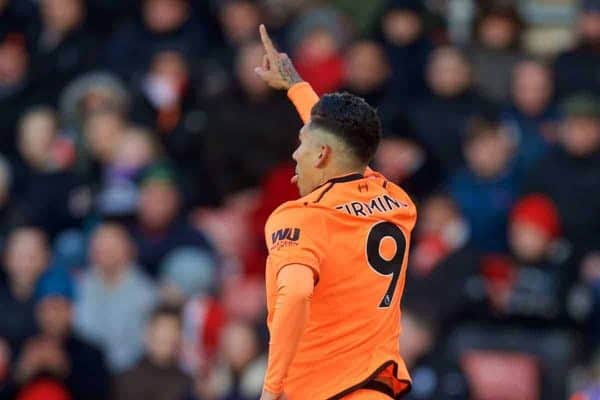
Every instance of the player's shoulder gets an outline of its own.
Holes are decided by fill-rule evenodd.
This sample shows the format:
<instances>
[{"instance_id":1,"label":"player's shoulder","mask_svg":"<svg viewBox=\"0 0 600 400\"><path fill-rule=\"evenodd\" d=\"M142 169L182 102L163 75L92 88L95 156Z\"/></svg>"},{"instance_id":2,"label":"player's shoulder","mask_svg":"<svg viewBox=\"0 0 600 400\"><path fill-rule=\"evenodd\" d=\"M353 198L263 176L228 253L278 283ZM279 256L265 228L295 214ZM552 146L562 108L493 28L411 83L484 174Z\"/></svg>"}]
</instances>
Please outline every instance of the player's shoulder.
<instances>
[{"instance_id":1,"label":"player's shoulder","mask_svg":"<svg viewBox=\"0 0 600 400\"><path fill-rule=\"evenodd\" d=\"M312 206L314 202L312 198L313 193L298 199L289 201L283 203L272 212L267 221L267 225L274 221L278 221L283 219L300 221L304 220L313 219L322 211Z\"/></svg>"},{"instance_id":2,"label":"player's shoulder","mask_svg":"<svg viewBox=\"0 0 600 400\"><path fill-rule=\"evenodd\" d=\"M405 203L409 208L414 209L416 208L414 203L410 197L403 188L396 184L390 181L382 174L369 168L368 167L365 173L365 177L374 180L392 195Z\"/></svg>"},{"instance_id":3,"label":"player's shoulder","mask_svg":"<svg viewBox=\"0 0 600 400\"><path fill-rule=\"evenodd\" d=\"M301 232L309 232L316 237L325 230L323 222L323 210L312 206L305 198L301 199L285 202L272 212L265 225L265 237L267 241L271 240L275 241L275 238L281 236L286 238L289 234L293 237L299 237Z\"/></svg>"},{"instance_id":4,"label":"player's shoulder","mask_svg":"<svg viewBox=\"0 0 600 400\"><path fill-rule=\"evenodd\" d=\"M412 199L406 191L400 186L394 183L388 181L384 181L383 186L384 184L387 190L393 197L398 199L405 204L408 211L416 213L416 207Z\"/></svg>"}]
</instances>

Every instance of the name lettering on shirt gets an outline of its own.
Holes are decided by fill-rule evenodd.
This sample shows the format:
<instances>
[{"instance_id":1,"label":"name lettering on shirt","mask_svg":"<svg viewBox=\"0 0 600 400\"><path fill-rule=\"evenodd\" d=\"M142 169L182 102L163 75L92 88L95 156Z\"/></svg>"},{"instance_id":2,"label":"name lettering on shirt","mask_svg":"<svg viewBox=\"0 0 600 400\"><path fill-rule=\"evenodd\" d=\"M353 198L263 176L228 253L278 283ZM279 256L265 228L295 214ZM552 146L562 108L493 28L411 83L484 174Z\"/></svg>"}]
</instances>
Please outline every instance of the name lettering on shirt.
<instances>
[{"instance_id":1,"label":"name lettering on shirt","mask_svg":"<svg viewBox=\"0 0 600 400\"><path fill-rule=\"evenodd\" d=\"M395 209L403 208L407 208L408 204L402 202L386 194L373 198L367 202L353 201L342 204L335 207L338 210L354 216L360 216L364 217L372 215L376 213L383 213L391 211Z\"/></svg>"}]
</instances>

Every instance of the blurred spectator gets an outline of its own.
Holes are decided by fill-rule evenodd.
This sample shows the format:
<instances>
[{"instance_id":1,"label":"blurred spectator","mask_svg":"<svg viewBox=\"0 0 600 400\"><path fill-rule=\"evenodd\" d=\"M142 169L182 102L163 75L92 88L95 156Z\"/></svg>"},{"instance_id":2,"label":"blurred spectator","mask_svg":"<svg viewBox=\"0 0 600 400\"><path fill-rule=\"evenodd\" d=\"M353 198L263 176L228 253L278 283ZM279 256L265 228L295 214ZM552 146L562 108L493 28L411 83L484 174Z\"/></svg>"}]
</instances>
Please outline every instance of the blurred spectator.
<instances>
[{"instance_id":1,"label":"blurred spectator","mask_svg":"<svg viewBox=\"0 0 600 400\"><path fill-rule=\"evenodd\" d=\"M581 12L578 18L576 27L579 37L579 41L574 49L566 51L558 57L554 66L556 73L556 84L558 93L561 99L576 92L588 90L598 92L600 91L600 77L597 73L597 67L600 62L600 2L597 0L581 0Z\"/></svg>"},{"instance_id":2,"label":"blurred spectator","mask_svg":"<svg viewBox=\"0 0 600 400\"><path fill-rule=\"evenodd\" d=\"M290 159L290 155L297 141L297 137L301 124L296 112L284 95L270 90L254 72L254 67L262 62L263 53L262 45L256 41L241 47L236 59L236 80L238 85L229 95L215 100L207 110L208 120L205 136L205 149L207 161L212 169L220 172L215 178L220 199L243 188L257 186L264 175L279 162Z\"/></svg>"},{"instance_id":3,"label":"blurred spectator","mask_svg":"<svg viewBox=\"0 0 600 400\"><path fill-rule=\"evenodd\" d=\"M227 316L238 321L245 322L253 324L258 323L262 323L265 311L266 301L264 294L264 284L263 280L257 277L246 277L241 275L227 277L224 281L222 287L220 300L227 314Z\"/></svg>"},{"instance_id":4,"label":"blurred spectator","mask_svg":"<svg viewBox=\"0 0 600 400\"><path fill-rule=\"evenodd\" d=\"M520 56L519 52L523 23L515 6L489 2L482 11L475 25L474 45L467 50L473 67L473 75L474 83L484 96L495 102L506 102L509 98L511 72L518 61Z\"/></svg>"},{"instance_id":5,"label":"blurred spectator","mask_svg":"<svg viewBox=\"0 0 600 400\"><path fill-rule=\"evenodd\" d=\"M314 89L319 95L337 90L343 85L343 59L341 50L348 39L346 26L341 16L334 8L318 8L300 16L290 29L289 38L295 67L304 80L311 83Z\"/></svg>"},{"instance_id":6,"label":"blurred spectator","mask_svg":"<svg viewBox=\"0 0 600 400\"><path fill-rule=\"evenodd\" d=\"M437 323L443 331L446 324L451 324L464 310L470 300L469 284L470 278L477 273L479 262L479 255L469 244L470 235L468 225L457 206L448 195L434 195L424 200L420 208L419 223L414 235L409 264L406 274L406 281L404 297L408 303L417 300L421 300L424 295L430 299L426 302L435 310Z\"/></svg>"},{"instance_id":7,"label":"blurred spectator","mask_svg":"<svg viewBox=\"0 0 600 400\"><path fill-rule=\"evenodd\" d=\"M113 160L123 139L123 135L126 128L126 120L121 110L110 108L102 108L89 114L85 121L83 131L84 137L83 148L78 150L79 162L78 167L81 173L90 181L96 183L100 182L103 171Z\"/></svg>"},{"instance_id":8,"label":"blurred spectator","mask_svg":"<svg viewBox=\"0 0 600 400\"><path fill-rule=\"evenodd\" d=\"M191 76L191 65L184 53L175 49L167 49L156 52L153 56L148 69L141 80L134 99L131 118L135 121L156 130L159 139L165 147L167 153L180 169L188 174L187 179L191 182L195 176L198 182L209 178L204 170L206 167L200 155L202 151L202 130L205 126L205 117L201 116L202 111L197 108L198 92L196 85Z\"/></svg>"},{"instance_id":9,"label":"blurred spectator","mask_svg":"<svg viewBox=\"0 0 600 400\"><path fill-rule=\"evenodd\" d=\"M558 208L566 238L574 244L579 252L600 248L600 188L597 184L600 180L600 101L592 95L579 94L569 98L563 104L564 119L562 123L559 138L560 147L556 148L545 157L532 169L526 185L527 191L547 194L554 202Z\"/></svg>"},{"instance_id":10,"label":"blurred spectator","mask_svg":"<svg viewBox=\"0 0 600 400\"><path fill-rule=\"evenodd\" d=\"M264 262L259 270L253 269L251 265L242 264L247 253L253 249L253 245L260 241L261 250L264 250L264 234L253 236L251 223L252 213L256 210L258 199L258 192L254 189L247 189L231 194L224 199L223 205L217 208L205 209L199 209L193 213L193 224L207 235L219 256L219 277L225 277L241 273L245 275L258 273L262 277L264 273ZM256 242L249 240L251 236Z\"/></svg>"},{"instance_id":11,"label":"blurred spectator","mask_svg":"<svg viewBox=\"0 0 600 400\"><path fill-rule=\"evenodd\" d=\"M250 224L249 232L241 235L254 239L250 240L244 239L248 246L243 257L244 267L246 275L257 276L263 277L265 264L267 256L267 250L264 243L263 233L265 224L269 216L278 206L287 201L297 199L299 195L297 187L290 182L294 174L294 165L290 160L274 167L273 169L266 174L261 184L261 188L257 203L248 219Z\"/></svg>"},{"instance_id":12,"label":"blurred spectator","mask_svg":"<svg viewBox=\"0 0 600 400\"><path fill-rule=\"evenodd\" d=\"M9 398L12 394L14 390L13 383L10 378L10 373L12 369L12 361L13 355L9 343L4 339L0 337L0 398Z\"/></svg>"},{"instance_id":13,"label":"blurred spectator","mask_svg":"<svg viewBox=\"0 0 600 400\"><path fill-rule=\"evenodd\" d=\"M85 25L86 5L83 0L43 0L39 2L40 24L32 26L28 33L28 44L31 50L31 58L32 76L39 96L51 104L56 105L56 100L60 92L72 77L90 69L96 61L96 55L97 43L94 37L87 33Z\"/></svg>"},{"instance_id":14,"label":"blurred spectator","mask_svg":"<svg viewBox=\"0 0 600 400\"><path fill-rule=\"evenodd\" d=\"M18 383L24 383L34 381L41 376L48 374L54 378L62 380L74 399L107 399L109 379L102 355L98 349L73 335L72 328L72 314L73 288L69 277L64 272L56 271L51 271L42 278L36 294L37 301L35 313L40 329L39 335L29 340L16 366L15 377Z\"/></svg>"},{"instance_id":15,"label":"blurred spectator","mask_svg":"<svg viewBox=\"0 0 600 400\"><path fill-rule=\"evenodd\" d=\"M85 122L90 115L97 111L104 109L113 109L118 110L124 113L128 110L130 99L130 94L122 81L110 73L101 71L94 71L84 74L73 80L65 87L61 94L60 101L60 113L61 119L66 128L78 139L82 130Z\"/></svg>"},{"instance_id":16,"label":"blurred spectator","mask_svg":"<svg viewBox=\"0 0 600 400\"><path fill-rule=\"evenodd\" d=\"M213 256L195 247L181 247L170 252L162 263L159 277L160 289L160 294L163 302L175 306L183 306L188 300L194 296L204 296L212 293L217 287L217 272Z\"/></svg>"},{"instance_id":17,"label":"blurred spectator","mask_svg":"<svg viewBox=\"0 0 600 400\"><path fill-rule=\"evenodd\" d=\"M236 49L256 39L256 28L261 21L261 13L256 2L249 0L231 0L219 5L219 22L227 45Z\"/></svg>"},{"instance_id":18,"label":"blurred spectator","mask_svg":"<svg viewBox=\"0 0 600 400\"><path fill-rule=\"evenodd\" d=\"M182 198L175 173L168 165L158 164L149 168L143 175L141 179L140 199L136 222L133 228L132 233L138 249L140 262L151 276L157 276L159 266L170 251L182 246L191 246L196 247L208 254L213 255L212 245L208 241L203 233L191 226L189 222L182 213Z\"/></svg>"},{"instance_id":19,"label":"blurred spectator","mask_svg":"<svg viewBox=\"0 0 600 400\"><path fill-rule=\"evenodd\" d=\"M449 47L442 47L435 50L431 55L426 74L429 94L421 98L410 106L409 114L410 120L414 125L419 136L441 162L445 170L451 173L461 165L461 138L470 117L490 110L489 104L472 88L470 64L459 50Z\"/></svg>"},{"instance_id":20,"label":"blurred spectator","mask_svg":"<svg viewBox=\"0 0 600 400\"><path fill-rule=\"evenodd\" d=\"M353 43L349 49L345 52L345 71L343 91L348 91L364 98L368 103L374 107L379 107L386 98L388 94L389 82L391 75L391 71L386 54L382 46L376 42L364 40Z\"/></svg>"},{"instance_id":21,"label":"blurred spectator","mask_svg":"<svg viewBox=\"0 0 600 400\"><path fill-rule=\"evenodd\" d=\"M590 348L598 351L600 343L600 338L599 334L600 330L600 252L597 250L589 253L582 261L580 267L580 279L586 287L591 298L591 303L589 308L590 312L588 316L586 338Z\"/></svg>"},{"instance_id":22,"label":"blurred spectator","mask_svg":"<svg viewBox=\"0 0 600 400\"><path fill-rule=\"evenodd\" d=\"M0 106L2 110L0 114L0 126L2 126L2 140L0 144L0 149L3 154L14 154L15 150L15 133L17 122L22 111L32 103L36 101L34 93L32 92L29 69L30 61L29 53L26 47L24 35L19 33L13 33L5 35L0 35Z\"/></svg>"},{"instance_id":23,"label":"blurred spectator","mask_svg":"<svg viewBox=\"0 0 600 400\"><path fill-rule=\"evenodd\" d=\"M511 104L503 111L502 118L515 137L517 156L517 162L522 170L527 170L547 153L552 144L556 143L558 131L558 112L554 103L554 87L552 73L550 69L542 63L531 60L518 62L512 72L511 97Z\"/></svg>"},{"instance_id":24,"label":"blurred spectator","mask_svg":"<svg viewBox=\"0 0 600 400\"><path fill-rule=\"evenodd\" d=\"M580 389L575 392L568 400L593 400L600 395L600 354L596 353L592 357L589 370L586 375L588 375L586 381L583 385L578 385Z\"/></svg>"},{"instance_id":25,"label":"blurred spectator","mask_svg":"<svg viewBox=\"0 0 600 400\"><path fill-rule=\"evenodd\" d=\"M410 400L431 400L435 399L460 400L469 398L469 385L463 373L458 366L445 358L436 346L440 345L438 331L434 318L416 308L411 309L410 306L404 305L402 314L401 353L404 361L411 372L412 380L412 389L405 397Z\"/></svg>"},{"instance_id":26,"label":"blurred spectator","mask_svg":"<svg viewBox=\"0 0 600 400\"><path fill-rule=\"evenodd\" d=\"M515 199L519 186L518 176L514 164L514 146L505 128L496 122L475 117L471 122L464 139L463 151L467 166L455 173L448 183L449 192L460 208L470 227L472 244L479 250L488 251L503 251L506 247L506 220L509 210Z\"/></svg>"},{"instance_id":27,"label":"blurred spectator","mask_svg":"<svg viewBox=\"0 0 600 400\"><path fill-rule=\"evenodd\" d=\"M104 169L103 174L103 181L97 199L97 205L101 214L107 217L126 217L135 215L137 208L139 192L136 184L145 168L156 162L160 154L160 147L153 138L151 133L143 128L131 126L125 129L115 151L114 157Z\"/></svg>"},{"instance_id":28,"label":"blurred spectator","mask_svg":"<svg viewBox=\"0 0 600 400\"><path fill-rule=\"evenodd\" d=\"M397 99L414 98L420 96L425 92L425 71L429 56L433 46L427 37L423 17L425 10L422 0L390 0L386 10L381 19L380 26L382 39L393 70L391 87Z\"/></svg>"},{"instance_id":29,"label":"blurred spectator","mask_svg":"<svg viewBox=\"0 0 600 400\"><path fill-rule=\"evenodd\" d=\"M33 3L27 0L18 1L10 0L0 0L0 40L7 33L16 31L28 25L35 11Z\"/></svg>"},{"instance_id":30,"label":"blurred spectator","mask_svg":"<svg viewBox=\"0 0 600 400\"><path fill-rule=\"evenodd\" d=\"M374 160L374 167L391 181L399 185L410 195L413 200L419 201L425 196L431 194L438 186L443 177L441 163L417 135L414 129L404 116L398 114L391 121L385 129L387 133L380 144Z\"/></svg>"},{"instance_id":31,"label":"blurred spectator","mask_svg":"<svg viewBox=\"0 0 600 400\"><path fill-rule=\"evenodd\" d=\"M571 273L566 262L569 255L567 248L558 241L561 229L558 212L552 201L543 195L531 194L520 199L515 205L511 213L508 234L510 251L507 256L491 255L485 257L482 266L489 308L485 313L487 315L516 322L538 324L549 326L565 321L567 290L572 280Z\"/></svg>"},{"instance_id":32,"label":"blurred spectator","mask_svg":"<svg viewBox=\"0 0 600 400\"><path fill-rule=\"evenodd\" d=\"M76 226L88 214L91 204L91 197L90 188L74 173L70 171L69 167L74 160L73 147L69 141L58 134L58 123L56 115L53 110L45 108L35 108L26 112L22 118L19 127L18 147L20 159L15 170L17 174L16 178L18 184L15 188L17 200L23 213L29 222L43 228L49 235L53 236L62 230ZM56 204L63 204L58 209Z\"/></svg>"},{"instance_id":33,"label":"blurred spectator","mask_svg":"<svg viewBox=\"0 0 600 400\"><path fill-rule=\"evenodd\" d=\"M134 262L134 246L126 230L119 225L106 223L96 229L90 242L90 268L81 279L76 307L75 326L81 335L102 347L112 372L119 372L132 366L142 353L142 344L143 330L148 316L154 306L156 299L156 291L153 284Z\"/></svg>"},{"instance_id":34,"label":"blurred spectator","mask_svg":"<svg viewBox=\"0 0 600 400\"><path fill-rule=\"evenodd\" d=\"M199 294L190 299L184 306L183 315L183 330L181 360L184 368L188 374L195 374L201 371L206 371L214 361L217 356L221 339L222 330L226 322L227 316L224 308L217 297L208 295Z\"/></svg>"},{"instance_id":35,"label":"blurred spectator","mask_svg":"<svg viewBox=\"0 0 600 400\"><path fill-rule=\"evenodd\" d=\"M264 374L266 370L266 357L261 351L257 336L253 328L249 325L232 321L225 327L222 336L222 343L220 349L223 358L210 368L205 377L200 378L196 385L196 393L188 398L195 400L206 399L241 400L251 400L260 397Z\"/></svg>"},{"instance_id":36,"label":"blurred spectator","mask_svg":"<svg viewBox=\"0 0 600 400\"><path fill-rule=\"evenodd\" d=\"M0 156L0 249L4 249L4 241L11 230L24 222L24 215L19 205L15 200L13 193L14 175L11 167L9 163L4 157Z\"/></svg>"},{"instance_id":37,"label":"blurred spectator","mask_svg":"<svg viewBox=\"0 0 600 400\"><path fill-rule=\"evenodd\" d=\"M78 229L70 229L64 231L57 235L52 244L52 265L67 271L74 277L78 276L82 271L86 264L87 250L87 238L83 231Z\"/></svg>"},{"instance_id":38,"label":"blurred spectator","mask_svg":"<svg viewBox=\"0 0 600 400\"><path fill-rule=\"evenodd\" d=\"M116 380L114 400L144 399L153 400L166 400L181 399L190 384L188 376L177 365L181 336L181 321L178 308L171 308L162 306L153 312L148 323L145 335L145 353L142 359L133 367L117 376Z\"/></svg>"},{"instance_id":39,"label":"blurred spectator","mask_svg":"<svg viewBox=\"0 0 600 400\"><path fill-rule=\"evenodd\" d=\"M35 291L39 278L48 266L49 258L49 251L46 236L41 230L31 227L23 227L13 230L9 235L5 243L3 261L6 275L6 279L0 292L0 316L0 337L7 339L13 348L18 348L23 340L35 333L36 327L34 317Z\"/></svg>"},{"instance_id":40,"label":"blurred spectator","mask_svg":"<svg viewBox=\"0 0 600 400\"><path fill-rule=\"evenodd\" d=\"M71 400L72 398L64 384L54 379L46 378L42 378L32 382L20 391L16 398L18 400Z\"/></svg>"},{"instance_id":41,"label":"blurred spectator","mask_svg":"<svg viewBox=\"0 0 600 400\"><path fill-rule=\"evenodd\" d=\"M189 0L149 0L142 2L142 20L127 25L115 33L109 43L106 55L106 60L110 68L124 78L131 78L148 66L152 55L160 48L165 46L176 47L189 54L199 57L205 53L206 49L205 34L200 23L199 25L190 9Z\"/></svg>"}]
</instances>

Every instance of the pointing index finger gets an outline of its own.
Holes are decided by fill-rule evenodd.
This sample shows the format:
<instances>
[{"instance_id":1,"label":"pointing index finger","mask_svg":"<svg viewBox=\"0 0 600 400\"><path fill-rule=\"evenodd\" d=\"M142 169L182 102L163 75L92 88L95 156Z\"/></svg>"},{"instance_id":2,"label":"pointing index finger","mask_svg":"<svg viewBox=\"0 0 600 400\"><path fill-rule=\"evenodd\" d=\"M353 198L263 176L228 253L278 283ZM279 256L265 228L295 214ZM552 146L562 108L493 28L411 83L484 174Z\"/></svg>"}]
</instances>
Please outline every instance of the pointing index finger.
<instances>
[{"instance_id":1,"label":"pointing index finger","mask_svg":"<svg viewBox=\"0 0 600 400\"><path fill-rule=\"evenodd\" d=\"M273 60L275 59L278 53L269 36L265 26L264 24L261 24L259 28L262 43L267 54L270 59Z\"/></svg>"}]
</instances>

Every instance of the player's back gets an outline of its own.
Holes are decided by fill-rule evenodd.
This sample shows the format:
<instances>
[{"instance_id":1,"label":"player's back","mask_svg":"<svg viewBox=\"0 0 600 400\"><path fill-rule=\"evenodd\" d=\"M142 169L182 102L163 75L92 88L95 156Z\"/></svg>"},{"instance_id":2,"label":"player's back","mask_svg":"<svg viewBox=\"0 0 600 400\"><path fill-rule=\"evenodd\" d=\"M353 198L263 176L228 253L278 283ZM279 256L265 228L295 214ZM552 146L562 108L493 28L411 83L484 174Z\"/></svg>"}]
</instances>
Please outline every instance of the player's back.
<instances>
[{"instance_id":1,"label":"player's back","mask_svg":"<svg viewBox=\"0 0 600 400\"><path fill-rule=\"evenodd\" d=\"M382 370L391 365L398 382L397 388L410 379L399 353L400 315L400 300L403 290L410 235L416 219L416 211L411 199L400 189L375 173L367 177L352 175L341 177L330 181L302 199L284 204L274 212L267 224L267 241L270 245L270 254L267 269L267 292L269 309L273 307L276 290L274 286L275 269L283 266L278 257L278 248L306 247L306 264L315 269L318 277L312 300L309 320L284 385L285 392L289 399L324 399L341 396L367 381ZM283 221L289 221L289 225L283 226Z\"/></svg>"}]
</instances>

